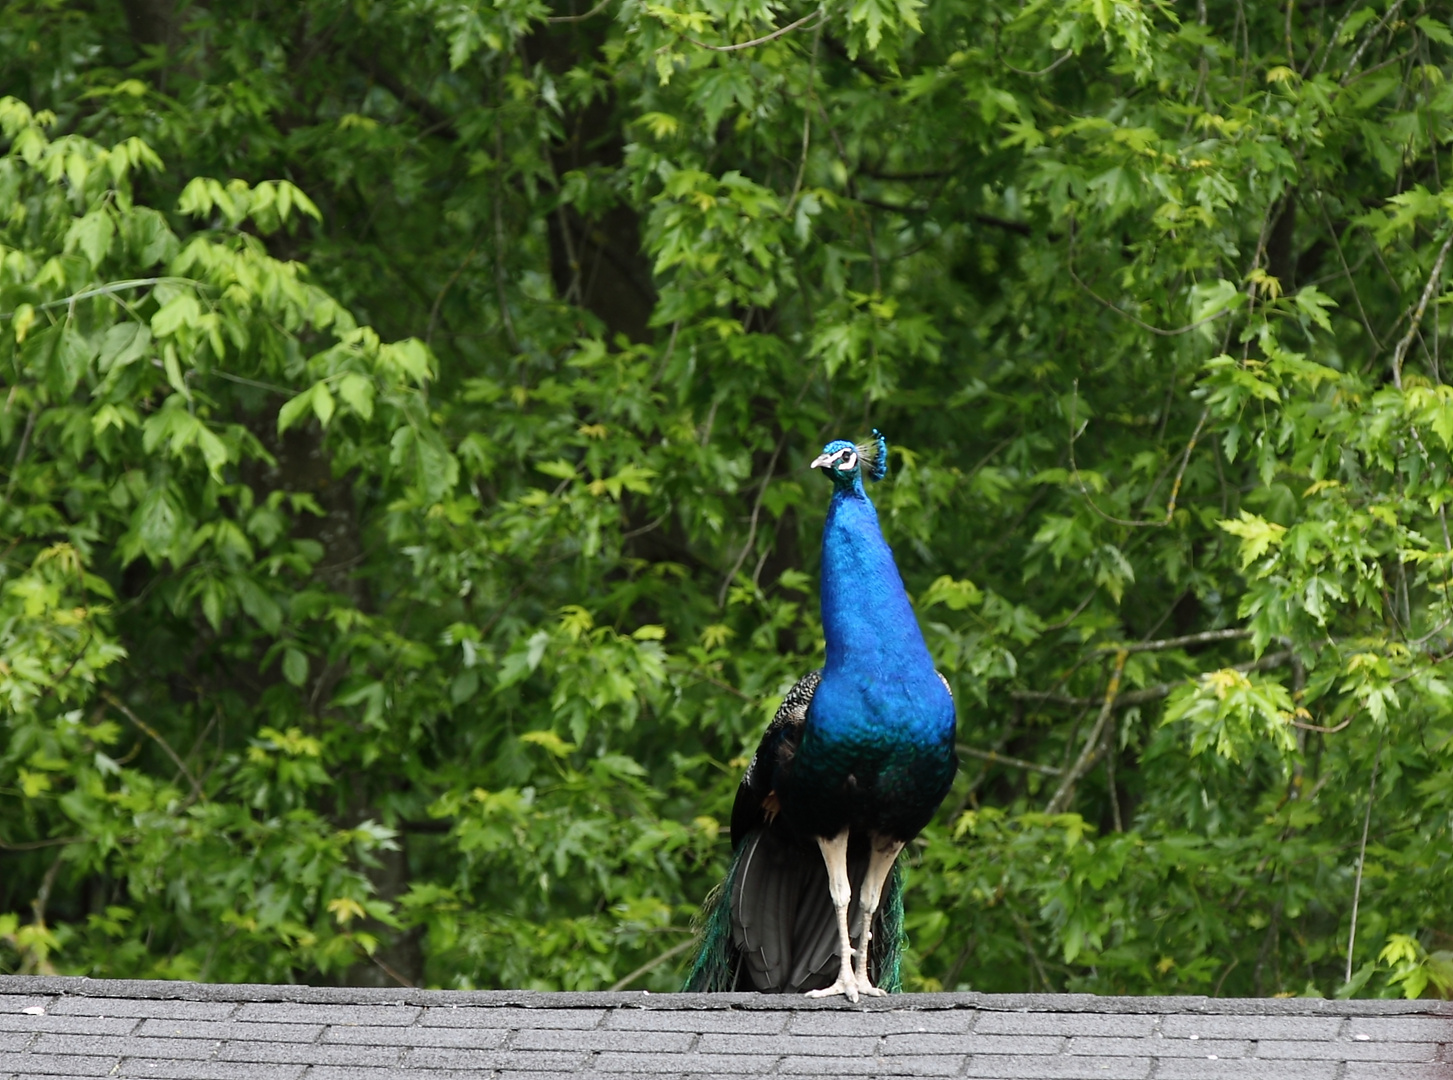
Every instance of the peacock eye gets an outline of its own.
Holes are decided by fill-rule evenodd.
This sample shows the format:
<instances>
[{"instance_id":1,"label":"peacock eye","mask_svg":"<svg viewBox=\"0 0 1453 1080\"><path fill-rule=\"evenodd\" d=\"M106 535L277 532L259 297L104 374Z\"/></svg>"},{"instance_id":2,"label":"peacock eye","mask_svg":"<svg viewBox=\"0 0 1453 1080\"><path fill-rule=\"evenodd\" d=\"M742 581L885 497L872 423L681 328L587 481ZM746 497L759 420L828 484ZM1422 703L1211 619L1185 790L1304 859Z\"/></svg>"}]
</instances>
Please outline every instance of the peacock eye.
<instances>
[{"instance_id":1,"label":"peacock eye","mask_svg":"<svg viewBox=\"0 0 1453 1080\"><path fill-rule=\"evenodd\" d=\"M844 450L840 452L840 459L837 466L840 471L850 471L856 467L858 462L858 458L856 453L850 450Z\"/></svg>"}]
</instances>

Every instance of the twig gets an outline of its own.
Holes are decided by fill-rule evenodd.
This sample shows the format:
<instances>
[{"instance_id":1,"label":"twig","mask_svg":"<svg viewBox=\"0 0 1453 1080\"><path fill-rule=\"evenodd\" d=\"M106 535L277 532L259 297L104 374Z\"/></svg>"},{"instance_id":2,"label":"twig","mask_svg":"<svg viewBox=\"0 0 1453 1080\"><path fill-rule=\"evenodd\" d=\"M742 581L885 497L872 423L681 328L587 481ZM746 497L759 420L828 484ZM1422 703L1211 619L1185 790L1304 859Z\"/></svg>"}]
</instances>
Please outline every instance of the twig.
<instances>
[{"instance_id":1,"label":"twig","mask_svg":"<svg viewBox=\"0 0 1453 1080\"><path fill-rule=\"evenodd\" d=\"M1401 369L1407 351L1416 336L1427 306L1441 276L1442 267L1450 249L1453 248L1453 230L1449 234L1440 250L1419 301L1412 315L1408 331L1396 347L1393 359L1393 378L1396 388L1402 389Z\"/></svg>"},{"instance_id":2,"label":"twig","mask_svg":"<svg viewBox=\"0 0 1453 1080\"><path fill-rule=\"evenodd\" d=\"M823 24L820 20L815 29L807 83L808 102L803 109L803 122L802 145L800 161L792 192L783 214L783 218L790 218L792 210L800 193L805 173L810 145L811 118L815 96L815 69Z\"/></svg>"},{"instance_id":3,"label":"twig","mask_svg":"<svg viewBox=\"0 0 1453 1080\"><path fill-rule=\"evenodd\" d=\"M719 592L718 607L724 606L730 585L736 574L740 569L755 540L762 503L777 461L785 445L787 437L785 431L777 443L769 461L755 499L750 521L749 534L732 568L726 576Z\"/></svg>"},{"instance_id":4,"label":"twig","mask_svg":"<svg viewBox=\"0 0 1453 1080\"><path fill-rule=\"evenodd\" d=\"M6 490L6 497L8 502L18 480L19 470L30 441L38 415L38 408L32 408L28 415L27 422L20 440Z\"/></svg>"},{"instance_id":5,"label":"twig","mask_svg":"<svg viewBox=\"0 0 1453 1080\"><path fill-rule=\"evenodd\" d=\"M1247 638L1252 635L1252 631L1238 628L1227 628L1165 639L1104 646L1096 651L1107 653L1119 652L1123 650L1129 653L1160 651L1193 645Z\"/></svg>"},{"instance_id":6,"label":"twig","mask_svg":"<svg viewBox=\"0 0 1453 1080\"><path fill-rule=\"evenodd\" d=\"M688 37L686 39L692 44L711 51L724 52L733 52L757 46L774 40L800 27L819 14L815 11L794 22L762 37L747 42L726 46L716 46L707 44Z\"/></svg>"},{"instance_id":7,"label":"twig","mask_svg":"<svg viewBox=\"0 0 1453 1080\"><path fill-rule=\"evenodd\" d=\"M1027 71L1014 66L1005 61L1002 65L1009 71L1026 77L1035 78L1045 75L1055 70L1073 56L1073 50L1067 50L1060 57L1044 68L1037 71Z\"/></svg>"},{"instance_id":8,"label":"twig","mask_svg":"<svg viewBox=\"0 0 1453 1080\"><path fill-rule=\"evenodd\" d=\"M1353 718L1349 717L1339 725L1330 727L1311 724L1299 721L1293 716L1290 720L1291 725L1300 729L1320 733L1327 734L1340 732L1350 726Z\"/></svg>"},{"instance_id":9,"label":"twig","mask_svg":"<svg viewBox=\"0 0 1453 1080\"><path fill-rule=\"evenodd\" d=\"M0 841L0 850L13 851L28 851L57 846L64 846L85 841L87 837L81 836L56 838L40 841L25 842L14 844Z\"/></svg>"},{"instance_id":10,"label":"twig","mask_svg":"<svg viewBox=\"0 0 1453 1080\"><path fill-rule=\"evenodd\" d=\"M385 961L363 949L362 945L355 942L361 953L388 976L402 987L415 989L417 985L398 972Z\"/></svg>"},{"instance_id":11,"label":"twig","mask_svg":"<svg viewBox=\"0 0 1453 1080\"><path fill-rule=\"evenodd\" d=\"M1014 690L1009 693L1012 700L1037 702L1078 708L1096 704L1098 699L1040 691ZM1115 702L1115 707L1127 707L1162 699L1184 684L1184 679L1154 685L1119 695ZM1235 665L1228 669L1244 673L1279 666L1292 658L1290 650L1265 655L1257 660Z\"/></svg>"},{"instance_id":12,"label":"twig","mask_svg":"<svg viewBox=\"0 0 1453 1080\"><path fill-rule=\"evenodd\" d=\"M504 196L504 184L503 131L501 109L497 108L495 112L495 167L494 230L495 234L494 255L496 286L502 322L508 340L514 352L519 354L520 346L507 301L504 261L504 229L502 213L502 203ZM502 87L503 77L501 73L500 101L504 100Z\"/></svg>"},{"instance_id":13,"label":"twig","mask_svg":"<svg viewBox=\"0 0 1453 1080\"><path fill-rule=\"evenodd\" d=\"M1384 735L1380 734L1372 770L1367 807L1359 852L1358 863L1351 918L1344 983L1350 983L1352 976L1353 959L1358 913L1365 861L1365 855L1375 794L1375 788Z\"/></svg>"},{"instance_id":14,"label":"twig","mask_svg":"<svg viewBox=\"0 0 1453 1080\"><path fill-rule=\"evenodd\" d=\"M157 742L186 778L193 790L195 800L202 800L204 796L199 783L186 764L159 732L142 720L116 696L109 692L103 692L102 697L120 711L137 727Z\"/></svg>"},{"instance_id":15,"label":"twig","mask_svg":"<svg viewBox=\"0 0 1453 1080\"><path fill-rule=\"evenodd\" d=\"M1173 484L1163 520L1139 520L1123 519L1107 513L1095 503L1082 478L1076 462L1074 448L1080 433L1075 424L1077 410L1078 378L1073 384L1072 414L1070 418L1069 460L1072 472L1083 497L1092 510L1103 519L1119 526L1134 528L1144 527L1163 528L1171 525L1180 490L1190 457L1196 445L1210 411L1209 404L1203 411L1182 455L1181 463Z\"/></svg>"},{"instance_id":16,"label":"twig","mask_svg":"<svg viewBox=\"0 0 1453 1080\"><path fill-rule=\"evenodd\" d=\"M623 990L638 978L693 947L696 943L696 939L692 937L673 946L644 964L609 987L609 993Z\"/></svg>"},{"instance_id":17,"label":"twig","mask_svg":"<svg viewBox=\"0 0 1453 1080\"><path fill-rule=\"evenodd\" d=\"M598 4L584 14L569 16L555 16L547 17L545 21L549 24L582 22L598 14L608 6L611 0L601 0Z\"/></svg>"},{"instance_id":18,"label":"twig","mask_svg":"<svg viewBox=\"0 0 1453 1080\"><path fill-rule=\"evenodd\" d=\"M1000 764L1052 776L1061 776L1064 770L1056 767L1044 765L991 751L986 751L960 744L957 748L958 752L974 758L995 764Z\"/></svg>"},{"instance_id":19,"label":"twig","mask_svg":"<svg viewBox=\"0 0 1453 1080\"><path fill-rule=\"evenodd\" d=\"M1128 656L1127 650L1122 649L1117 652L1114 667L1106 688L1100 713L1095 724L1086 740L1082 751L1073 766L1065 772L1059 787L1046 807L1046 813L1053 814L1062 812L1072 796L1074 786L1091 765L1100 746L1101 737L1112 714Z\"/></svg>"},{"instance_id":20,"label":"twig","mask_svg":"<svg viewBox=\"0 0 1453 1080\"><path fill-rule=\"evenodd\" d=\"M1396 0L1382 18L1366 36L1349 60L1339 85L1344 87L1350 82L1353 70L1365 51L1380 32L1396 14L1403 4L1405 0ZM1329 43L1329 55L1331 45Z\"/></svg>"},{"instance_id":21,"label":"twig","mask_svg":"<svg viewBox=\"0 0 1453 1080\"><path fill-rule=\"evenodd\" d=\"M432 306L428 319L425 338L425 345L431 345L432 337L436 327L443 301L464 271L473 260L478 249L477 242L470 250L463 262L455 269L438 294Z\"/></svg>"},{"instance_id":22,"label":"twig","mask_svg":"<svg viewBox=\"0 0 1453 1080\"><path fill-rule=\"evenodd\" d=\"M1140 327L1158 336L1169 337L1179 336L1231 314L1231 308L1226 308L1214 314L1178 328L1168 330L1145 322L1097 293L1079 277L1074 266L1074 243L1077 233L1072 224L1070 233L1071 239L1070 255L1066 267L1073 281L1092 298L1104 307Z\"/></svg>"},{"instance_id":23,"label":"twig","mask_svg":"<svg viewBox=\"0 0 1453 1080\"><path fill-rule=\"evenodd\" d=\"M192 279L175 277L159 277L155 278L131 279L111 283L77 293L67 297L33 306L32 310L41 311L70 306L82 300L129 290L170 283L190 285L195 288L205 287L203 283ZM0 314L0 320L13 318L16 312L12 311Z\"/></svg>"}]
</instances>

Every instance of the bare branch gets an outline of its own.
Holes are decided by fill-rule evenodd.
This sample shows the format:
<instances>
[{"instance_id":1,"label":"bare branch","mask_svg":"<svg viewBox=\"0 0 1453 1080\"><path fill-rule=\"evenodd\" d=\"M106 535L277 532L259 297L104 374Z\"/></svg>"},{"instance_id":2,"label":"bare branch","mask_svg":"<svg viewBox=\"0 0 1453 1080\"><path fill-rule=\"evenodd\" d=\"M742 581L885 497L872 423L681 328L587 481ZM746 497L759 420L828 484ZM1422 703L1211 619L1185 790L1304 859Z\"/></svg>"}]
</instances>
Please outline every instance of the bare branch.
<instances>
[{"instance_id":1,"label":"bare branch","mask_svg":"<svg viewBox=\"0 0 1453 1080\"><path fill-rule=\"evenodd\" d=\"M1344 982L1350 983L1352 977L1353 957L1360 899L1371 814L1373 809L1378 769L1384 738L1380 735L1372 769L1368 799L1358 859L1358 865L1351 916L1345 976Z\"/></svg>"},{"instance_id":2,"label":"bare branch","mask_svg":"<svg viewBox=\"0 0 1453 1080\"><path fill-rule=\"evenodd\" d=\"M1401 369L1406 353L1417 334L1428 304L1441 277L1442 268L1449 251L1453 246L1453 230L1449 234L1439 252L1418 303L1411 317L1409 329L1396 347L1393 359L1393 380L1396 387L1402 389Z\"/></svg>"},{"instance_id":3,"label":"bare branch","mask_svg":"<svg viewBox=\"0 0 1453 1080\"><path fill-rule=\"evenodd\" d=\"M1074 448L1079 434L1074 425L1075 415L1070 416L1071 426L1068 451L1071 470L1086 502L1095 513L1105 520L1123 527L1138 528L1142 527L1165 528L1172 522L1181 486L1188 463L1209 414L1209 404L1203 411L1182 456L1181 463L1174 481L1164 519L1151 521L1123 519L1110 514L1100 508L1094 501L1084 483L1077 466ZM1077 402L1078 388L1078 378L1074 382L1074 401ZM1072 406L1072 413L1077 413L1077 407Z\"/></svg>"},{"instance_id":4,"label":"bare branch","mask_svg":"<svg viewBox=\"0 0 1453 1080\"><path fill-rule=\"evenodd\" d=\"M719 594L718 606L724 606L730 585L736 574L740 569L756 538L762 503L777 461L785 445L787 436L785 431L774 448L766 469L754 503L750 521L749 534L732 568L724 579Z\"/></svg>"},{"instance_id":5,"label":"bare branch","mask_svg":"<svg viewBox=\"0 0 1453 1080\"><path fill-rule=\"evenodd\" d=\"M1117 708L1143 704L1162 699L1186 683L1185 678L1154 685L1119 695L1114 703ZM1096 704L1099 699L1040 691L1016 690L1010 692L1010 699L1080 708ZM1228 669L1246 673L1280 666L1290 660L1292 653L1288 650L1268 654L1254 661L1233 665Z\"/></svg>"},{"instance_id":6,"label":"bare branch","mask_svg":"<svg viewBox=\"0 0 1453 1080\"><path fill-rule=\"evenodd\" d=\"M696 943L695 937L691 937L671 947L610 986L607 990L614 992L623 990L638 978L664 963L693 947Z\"/></svg>"},{"instance_id":7,"label":"bare branch","mask_svg":"<svg viewBox=\"0 0 1453 1080\"><path fill-rule=\"evenodd\" d=\"M715 46L704 43L691 38L686 39L694 45L711 51L724 52L734 52L767 43L803 26L819 13L815 11L790 24L762 37L747 42L724 46Z\"/></svg>"},{"instance_id":8,"label":"bare branch","mask_svg":"<svg viewBox=\"0 0 1453 1080\"><path fill-rule=\"evenodd\" d=\"M1113 712L1128 655L1127 651L1123 649L1116 654L1115 664L1105 691L1100 712L1079 756L1071 768L1065 772L1057 790L1046 807L1046 813L1053 814L1063 812L1073 794L1075 785L1093 763L1100 746L1102 735Z\"/></svg>"},{"instance_id":9,"label":"bare branch","mask_svg":"<svg viewBox=\"0 0 1453 1080\"><path fill-rule=\"evenodd\" d=\"M1037 71L1026 71L1003 61L1003 66L1009 71L1027 77L1034 78L1041 77L1055 70L1073 56L1073 50L1067 50L1059 57L1047 66Z\"/></svg>"},{"instance_id":10,"label":"bare branch","mask_svg":"<svg viewBox=\"0 0 1453 1080\"><path fill-rule=\"evenodd\" d=\"M204 796L199 783L186 764L160 733L140 718L118 698L109 692L103 692L103 698L120 711L138 728L157 742L187 780L192 788L194 800L203 800Z\"/></svg>"},{"instance_id":11,"label":"bare branch","mask_svg":"<svg viewBox=\"0 0 1453 1080\"><path fill-rule=\"evenodd\" d=\"M1228 628L1164 639L1105 646L1096 651L1111 653L1123 650L1130 653L1168 650L1193 645L1232 640L1244 639L1251 636L1252 631L1239 628Z\"/></svg>"},{"instance_id":12,"label":"bare branch","mask_svg":"<svg viewBox=\"0 0 1453 1080\"><path fill-rule=\"evenodd\" d=\"M580 22L591 18L603 11L612 0L601 0L596 6L583 14L570 16L557 16L547 17L546 22L551 24Z\"/></svg>"},{"instance_id":13,"label":"bare branch","mask_svg":"<svg viewBox=\"0 0 1453 1080\"><path fill-rule=\"evenodd\" d=\"M1064 770L1056 767L1048 766L991 751L986 751L960 744L956 748L959 753L994 764L1000 764L1052 776L1061 776Z\"/></svg>"}]
</instances>

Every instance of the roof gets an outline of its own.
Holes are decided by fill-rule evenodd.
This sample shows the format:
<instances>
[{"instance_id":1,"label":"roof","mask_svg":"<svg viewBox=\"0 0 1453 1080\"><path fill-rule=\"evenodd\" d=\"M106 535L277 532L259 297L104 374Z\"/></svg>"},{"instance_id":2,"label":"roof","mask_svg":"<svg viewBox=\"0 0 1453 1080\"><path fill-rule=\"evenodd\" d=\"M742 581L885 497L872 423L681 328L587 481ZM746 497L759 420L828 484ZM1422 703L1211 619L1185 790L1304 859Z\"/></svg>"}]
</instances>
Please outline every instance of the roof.
<instances>
[{"instance_id":1,"label":"roof","mask_svg":"<svg viewBox=\"0 0 1453 1080\"><path fill-rule=\"evenodd\" d=\"M1114 998L1083 995L904 994L861 1004L750 994L461 992L203 984L0 976L0 1078L142 1077L178 1080L542 1080L546 1076L744 1077L770 1075L883 1076L1125 1080L1265 1078L1272 1080L1453 1080L1453 1003L1302 999Z\"/></svg>"}]
</instances>

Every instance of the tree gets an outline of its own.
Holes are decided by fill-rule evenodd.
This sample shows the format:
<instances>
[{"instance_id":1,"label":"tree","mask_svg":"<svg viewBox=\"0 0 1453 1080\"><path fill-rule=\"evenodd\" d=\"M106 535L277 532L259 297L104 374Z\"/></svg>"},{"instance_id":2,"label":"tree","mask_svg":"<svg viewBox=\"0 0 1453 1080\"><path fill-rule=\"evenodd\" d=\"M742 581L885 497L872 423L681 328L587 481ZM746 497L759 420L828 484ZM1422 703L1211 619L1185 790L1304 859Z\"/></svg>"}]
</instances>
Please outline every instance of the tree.
<instances>
[{"instance_id":1,"label":"tree","mask_svg":"<svg viewBox=\"0 0 1453 1080\"><path fill-rule=\"evenodd\" d=\"M1448 6L1066 0L1051 4L602 4L585 11L515 1L220 6L134 1L1 7L0 370L4 375L0 677L7 736L0 770L4 961L14 969L254 980L322 979L551 988L672 987L694 909L724 861L723 821L742 762L782 691L821 658L813 580L826 494L802 468L828 438L882 428L894 445L892 478L874 496L960 713L965 768L940 820L910 855L911 987L1121 992L1433 994L1453 991L1449 824L1453 797L1448 502L1453 393L1442 381L1441 318L1453 229L1439 161L1453 112Z\"/></svg>"}]
</instances>

